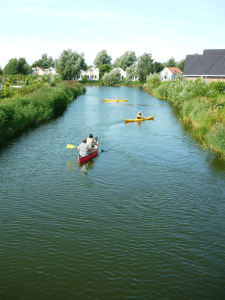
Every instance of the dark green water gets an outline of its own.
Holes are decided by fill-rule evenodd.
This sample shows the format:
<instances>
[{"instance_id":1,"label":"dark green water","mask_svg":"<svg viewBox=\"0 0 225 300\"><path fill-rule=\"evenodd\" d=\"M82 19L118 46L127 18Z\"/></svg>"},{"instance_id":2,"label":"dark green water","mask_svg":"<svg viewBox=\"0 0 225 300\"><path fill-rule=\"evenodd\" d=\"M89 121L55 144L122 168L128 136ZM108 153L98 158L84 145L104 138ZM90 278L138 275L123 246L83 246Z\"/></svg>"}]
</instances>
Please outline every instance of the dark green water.
<instances>
[{"instance_id":1,"label":"dark green water","mask_svg":"<svg viewBox=\"0 0 225 300\"><path fill-rule=\"evenodd\" d=\"M122 87L87 87L87 93L76 100L70 105L62 117L25 134L0 151L0 299L225 299L225 164L218 160L216 156L203 148L184 131L171 106L166 102L159 100L144 92L142 88ZM77 164L77 149L66 149L66 144L78 145L90 133L98 137L101 147L104 151L90 163L81 167ZM137 105L145 116L155 115L155 120L138 123L124 124L124 118L134 118L138 112ZM115 98L116 94L130 102L120 103L105 103L104 98Z\"/></svg>"}]
</instances>

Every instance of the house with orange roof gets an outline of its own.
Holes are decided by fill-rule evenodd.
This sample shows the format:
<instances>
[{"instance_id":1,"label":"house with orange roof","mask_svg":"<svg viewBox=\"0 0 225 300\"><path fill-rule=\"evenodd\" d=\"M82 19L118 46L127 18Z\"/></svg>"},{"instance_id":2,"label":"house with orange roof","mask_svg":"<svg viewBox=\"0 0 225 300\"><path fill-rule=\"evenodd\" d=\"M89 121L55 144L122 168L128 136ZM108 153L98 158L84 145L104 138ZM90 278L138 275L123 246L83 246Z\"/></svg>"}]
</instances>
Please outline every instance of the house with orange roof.
<instances>
[{"instance_id":1,"label":"house with orange roof","mask_svg":"<svg viewBox=\"0 0 225 300\"><path fill-rule=\"evenodd\" d=\"M174 80L175 80L175 79L178 74L182 74L182 72L179 68L175 67L165 67L160 73L160 75L161 81Z\"/></svg>"}]
</instances>

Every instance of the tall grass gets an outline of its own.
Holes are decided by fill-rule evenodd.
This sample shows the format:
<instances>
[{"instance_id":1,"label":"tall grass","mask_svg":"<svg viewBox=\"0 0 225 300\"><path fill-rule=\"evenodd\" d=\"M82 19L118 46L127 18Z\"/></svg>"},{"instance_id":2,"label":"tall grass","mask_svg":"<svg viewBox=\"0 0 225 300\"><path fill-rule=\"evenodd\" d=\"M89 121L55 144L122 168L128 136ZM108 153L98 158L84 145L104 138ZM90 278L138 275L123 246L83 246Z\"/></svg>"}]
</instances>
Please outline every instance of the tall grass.
<instances>
[{"instance_id":1,"label":"tall grass","mask_svg":"<svg viewBox=\"0 0 225 300\"><path fill-rule=\"evenodd\" d=\"M74 81L65 81L60 83L54 87L43 87L30 93L25 95L24 97L8 98L5 99L0 102L0 141L4 141L13 137L19 132L31 126L35 126L40 123L55 117L59 114L64 110L68 103L72 102L78 95L84 94L86 90L84 86Z\"/></svg>"},{"instance_id":2,"label":"tall grass","mask_svg":"<svg viewBox=\"0 0 225 300\"><path fill-rule=\"evenodd\" d=\"M145 90L151 93L159 98L167 100L173 103L179 110L184 122L190 124L192 129L192 135L204 143L206 147L214 149L216 152L220 153L223 158L225 158L225 136L224 132L225 128L225 96L223 92L225 87L224 83L207 84L199 79L195 81L186 80L168 81L159 83L155 75L148 78L146 83L144 86Z\"/></svg>"}]
</instances>

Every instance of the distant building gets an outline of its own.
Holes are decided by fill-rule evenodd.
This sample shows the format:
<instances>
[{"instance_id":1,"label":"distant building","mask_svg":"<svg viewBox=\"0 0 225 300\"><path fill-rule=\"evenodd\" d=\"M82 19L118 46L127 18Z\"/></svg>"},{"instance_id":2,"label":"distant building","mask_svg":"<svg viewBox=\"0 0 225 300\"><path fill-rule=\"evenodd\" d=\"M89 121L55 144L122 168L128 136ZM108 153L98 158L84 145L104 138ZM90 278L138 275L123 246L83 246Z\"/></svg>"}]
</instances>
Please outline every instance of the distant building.
<instances>
[{"instance_id":1,"label":"distant building","mask_svg":"<svg viewBox=\"0 0 225 300\"><path fill-rule=\"evenodd\" d=\"M99 80L99 69L94 67L89 68L87 71L85 71L81 70L79 76L78 74L75 78L75 80L82 80L83 77L86 76L87 80Z\"/></svg>"},{"instance_id":2,"label":"distant building","mask_svg":"<svg viewBox=\"0 0 225 300\"><path fill-rule=\"evenodd\" d=\"M208 49L203 51L203 55L195 54L197 55L187 55L186 57L183 75L186 79L191 80L195 80L200 77L201 77L201 79L207 83L209 83L213 81L224 81L225 83L225 49Z\"/></svg>"},{"instance_id":3,"label":"distant building","mask_svg":"<svg viewBox=\"0 0 225 300\"><path fill-rule=\"evenodd\" d=\"M40 76L52 74L50 75L59 75L56 72L55 68L53 67L51 67L47 69L45 69L41 67L35 67L37 68L32 68L32 75L38 75Z\"/></svg>"},{"instance_id":4,"label":"distant building","mask_svg":"<svg viewBox=\"0 0 225 300\"><path fill-rule=\"evenodd\" d=\"M182 74L182 72L179 68L175 67L165 67L160 73L160 75L161 81L174 80L175 80L175 79L177 75L178 74Z\"/></svg>"},{"instance_id":5,"label":"distant building","mask_svg":"<svg viewBox=\"0 0 225 300\"><path fill-rule=\"evenodd\" d=\"M126 79L126 71L125 71L119 67L115 68L112 69L114 70L118 70L119 71L121 76L120 81L122 81L125 77Z\"/></svg>"}]
</instances>

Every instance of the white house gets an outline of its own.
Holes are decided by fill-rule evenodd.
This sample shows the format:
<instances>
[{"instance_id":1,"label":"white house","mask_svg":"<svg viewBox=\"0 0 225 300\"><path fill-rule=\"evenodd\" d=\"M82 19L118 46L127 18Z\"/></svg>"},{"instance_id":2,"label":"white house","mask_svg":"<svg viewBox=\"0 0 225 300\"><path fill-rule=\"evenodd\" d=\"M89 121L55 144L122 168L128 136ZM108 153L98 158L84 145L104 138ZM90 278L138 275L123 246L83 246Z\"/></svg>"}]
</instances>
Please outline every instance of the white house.
<instances>
[{"instance_id":1,"label":"white house","mask_svg":"<svg viewBox=\"0 0 225 300\"><path fill-rule=\"evenodd\" d=\"M56 73L56 69L54 67L50 67L47 69L45 69L45 74L47 75L51 74L52 75L59 75Z\"/></svg>"},{"instance_id":2,"label":"white house","mask_svg":"<svg viewBox=\"0 0 225 300\"><path fill-rule=\"evenodd\" d=\"M45 69L41 67L35 67L37 68L32 68L32 75L38 75L40 76L52 74L50 75L59 75L56 72L55 68L54 67L50 67L47 69Z\"/></svg>"},{"instance_id":3,"label":"white house","mask_svg":"<svg viewBox=\"0 0 225 300\"><path fill-rule=\"evenodd\" d=\"M82 80L83 77L86 76L87 80L99 80L99 69L94 67L89 68L87 71L85 71L81 70L79 75L76 76L75 80Z\"/></svg>"},{"instance_id":4,"label":"white house","mask_svg":"<svg viewBox=\"0 0 225 300\"><path fill-rule=\"evenodd\" d=\"M182 72L179 68L175 67L165 67L160 73L161 81L174 80L175 80L176 75L178 74L182 74Z\"/></svg>"},{"instance_id":5,"label":"white house","mask_svg":"<svg viewBox=\"0 0 225 300\"><path fill-rule=\"evenodd\" d=\"M112 69L114 70L118 70L119 71L121 76L120 81L122 81L125 77L126 79L126 71L125 71L119 67L115 68Z\"/></svg>"},{"instance_id":6,"label":"white house","mask_svg":"<svg viewBox=\"0 0 225 300\"><path fill-rule=\"evenodd\" d=\"M32 68L32 75L40 75L41 76L45 74L45 69L44 69L41 67L35 67L37 68Z\"/></svg>"}]
</instances>

